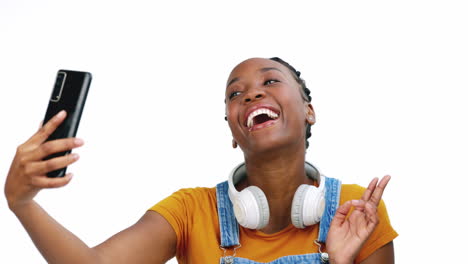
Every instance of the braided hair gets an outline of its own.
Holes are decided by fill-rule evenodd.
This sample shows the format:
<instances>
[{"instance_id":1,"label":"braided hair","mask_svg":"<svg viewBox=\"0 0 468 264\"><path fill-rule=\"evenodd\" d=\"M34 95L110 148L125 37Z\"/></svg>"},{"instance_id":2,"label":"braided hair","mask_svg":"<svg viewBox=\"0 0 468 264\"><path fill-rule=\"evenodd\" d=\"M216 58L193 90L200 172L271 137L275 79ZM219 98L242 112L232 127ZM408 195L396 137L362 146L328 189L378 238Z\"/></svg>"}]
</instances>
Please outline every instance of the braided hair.
<instances>
[{"instance_id":1,"label":"braided hair","mask_svg":"<svg viewBox=\"0 0 468 264\"><path fill-rule=\"evenodd\" d=\"M269 59L277 62L283 65L289 69L291 71L292 75L296 81L301 87L303 89L300 89L302 97L303 97L304 101L309 102L311 102L311 98L312 99L310 95L311 91L306 87L305 80L300 77L301 73L288 63L278 57L271 57L273 58L269 58ZM308 138L312 137L311 136L311 126L308 122L306 125L306 136L305 140L306 148L307 149L309 145Z\"/></svg>"}]
</instances>

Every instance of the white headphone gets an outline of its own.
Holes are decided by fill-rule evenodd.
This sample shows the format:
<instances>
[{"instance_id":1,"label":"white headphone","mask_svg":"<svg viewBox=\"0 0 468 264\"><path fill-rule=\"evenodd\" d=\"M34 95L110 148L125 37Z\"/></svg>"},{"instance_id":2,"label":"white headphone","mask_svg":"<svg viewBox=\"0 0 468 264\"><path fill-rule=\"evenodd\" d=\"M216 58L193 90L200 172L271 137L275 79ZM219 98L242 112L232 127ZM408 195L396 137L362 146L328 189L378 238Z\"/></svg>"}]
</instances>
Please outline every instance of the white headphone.
<instances>
[{"instance_id":1,"label":"white headphone","mask_svg":"<svg viewBox=\"0 0 468 264\"><path fill-rule=\"evenodd\" d=\"M266 226L269 220L269 209L268 202L265 195L261 189L256 186L250 186L239 192L233 186L246 176L245 163L242 163L233 169L228 179L229 189L228 194L234 209L234 213L239 224L250 229L260 229ZM317 179L320 174L320 183L318 188L312 185L302 184L296 191L293 199L291 213L291 219L294 226L298 228L304 228L307 226L313 225L319 222L324 211L325 205L324 192L325 178L311 163L305 162L306 175L310 178Z\"/></svg>"}]
</instances>

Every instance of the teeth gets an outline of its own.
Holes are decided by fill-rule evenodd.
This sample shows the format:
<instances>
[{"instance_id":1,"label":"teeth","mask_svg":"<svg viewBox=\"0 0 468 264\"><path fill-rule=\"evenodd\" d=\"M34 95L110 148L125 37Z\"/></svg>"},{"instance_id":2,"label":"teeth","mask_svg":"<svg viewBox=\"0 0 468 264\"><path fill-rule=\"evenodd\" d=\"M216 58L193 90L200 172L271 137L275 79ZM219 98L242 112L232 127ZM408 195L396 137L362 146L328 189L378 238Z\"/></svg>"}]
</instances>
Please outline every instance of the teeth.
<instances>
[{"instance_id":1,"label":"teeth","mask_svg":"<svg viewBox=\"0 0 468 264\"><path fill-rule=\"evenodd\" d=\"M278 118L278 114L270 110L265 108L261 108L254 111L248 116L247 123L248 128L251 128L253 125L253 118L261 114L267 114L270 118L274 119Z\"/></svg>"}]
</instances>

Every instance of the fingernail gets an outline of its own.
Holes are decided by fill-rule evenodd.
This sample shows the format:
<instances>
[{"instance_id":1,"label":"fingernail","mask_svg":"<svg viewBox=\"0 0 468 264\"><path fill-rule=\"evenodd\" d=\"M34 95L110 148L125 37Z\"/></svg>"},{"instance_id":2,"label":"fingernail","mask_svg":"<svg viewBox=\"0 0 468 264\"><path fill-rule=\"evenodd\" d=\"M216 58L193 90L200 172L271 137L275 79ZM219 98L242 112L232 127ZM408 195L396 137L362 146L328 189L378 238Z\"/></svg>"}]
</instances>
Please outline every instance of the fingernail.
<instances>
[{"instance_id":1,"label":"fingernail","mask_svg":"<svg viewBox=\"0 0 468 264\"><path fill-rule=\"evenodd\" d=\"M72 158L74 160L78 160L79 159L79 155L80 154L74 153L70 155L72 155L71 159Z\"/></svg>"},{"instance_id":2,"label":"fingernail","mask_svg":"<svg viewBox=\"0 0 468 264\"><path fill-rule=\"evenodd\" d=\"M58 117L56 118L62 118L65 114L65 110L61 110L56 116Z\"/></svg>"},{"instance_id":3,"label":"fingernail","mask_svg":"<svg viewBox=\"0 0 468 264\"><path fill-rule=\"evenodd\" d=\"M74 141L75 145L76 145L80 146L84 144L84 141L83 140L79 138L75 138Z\"/></svg>"}]
</instances>

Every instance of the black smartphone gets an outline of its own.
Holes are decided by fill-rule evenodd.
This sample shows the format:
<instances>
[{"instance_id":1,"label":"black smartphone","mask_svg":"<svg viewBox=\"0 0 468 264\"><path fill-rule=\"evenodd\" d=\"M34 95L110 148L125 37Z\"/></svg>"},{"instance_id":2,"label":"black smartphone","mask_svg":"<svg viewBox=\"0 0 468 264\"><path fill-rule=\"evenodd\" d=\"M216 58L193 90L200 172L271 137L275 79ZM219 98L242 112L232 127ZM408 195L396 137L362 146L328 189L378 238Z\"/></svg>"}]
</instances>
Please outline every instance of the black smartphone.
<instances>
[{"instance_id":1,"label":"black smartphone","mask_svg":"<svg viewBox=\"0 0 468 264\"><path fill-rule=\"evenodd\" d=\"M77 132L81 117L92 78L91 73L87 72L64 70L59 70L57 74L55 82L49 102L43 124L45 124L54 116L62 110L66 110L67 114L66 118L55 131L51 134L47 140L48 141L62 138L75 137ZM63 177L66 171L66 167L47 173L47 177ZM50 155L43 160L45 160L69 154L71 150L68 151L57 153Z\"/></svg>"}]
</instances>

